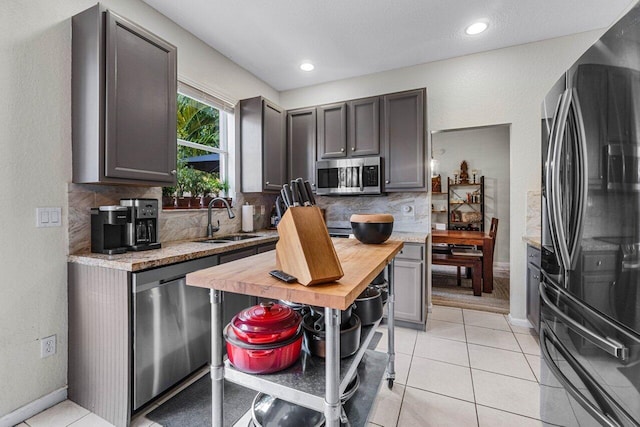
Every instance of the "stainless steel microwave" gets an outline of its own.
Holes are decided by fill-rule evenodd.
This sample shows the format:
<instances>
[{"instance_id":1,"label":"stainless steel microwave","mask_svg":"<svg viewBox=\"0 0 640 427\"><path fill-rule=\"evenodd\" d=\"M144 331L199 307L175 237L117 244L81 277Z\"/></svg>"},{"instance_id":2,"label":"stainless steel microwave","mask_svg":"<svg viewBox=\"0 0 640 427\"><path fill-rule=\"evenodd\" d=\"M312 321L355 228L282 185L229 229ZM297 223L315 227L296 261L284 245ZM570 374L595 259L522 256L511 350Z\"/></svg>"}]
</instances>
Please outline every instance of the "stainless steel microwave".
<instances>
[{"instance_id":1,"label":"stainless steel microwave","mask_svg":"<svg viewBox=\"0 0 640 427\"><path fill-rule=\"evenodd\" d=\"M323 160L317 161L316 166L317 173L316 188L317 195L377 195L382 194L382 157L360 157L355 158Z\"/></svg>"},{"instance_id":2,"label":"stainless steel microwave","mask_svg":"<svg viewBox=\"0 0 640 427\"><path fill-rule=\"evenodd\" d=\"M603 147L604 154L603 158L604 176L606 180L605 187L608 190L628 192L640 192L640 150L638 145L634 144L616 143L608 144Z\"/></svg>"}]
</instances>

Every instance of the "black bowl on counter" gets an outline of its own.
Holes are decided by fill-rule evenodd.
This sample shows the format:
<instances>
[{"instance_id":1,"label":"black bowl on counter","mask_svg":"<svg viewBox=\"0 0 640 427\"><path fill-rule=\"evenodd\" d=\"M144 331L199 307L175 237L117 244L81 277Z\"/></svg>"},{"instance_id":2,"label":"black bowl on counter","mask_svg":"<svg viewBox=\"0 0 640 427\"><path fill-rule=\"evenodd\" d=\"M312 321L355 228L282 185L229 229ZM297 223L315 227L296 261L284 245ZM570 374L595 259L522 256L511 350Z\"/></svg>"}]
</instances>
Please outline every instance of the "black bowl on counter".
<instances>
[{"instance_id":1,"label":"black bowl on counter","mask_svg":"<svg viewBox=\"0 0 640 427\"><path fill-rule=\"evenodd\" d=\"M350 219L353 235L361 242L367 244L379 244L385 242L391 236L393 229L393 225L394 219L392 215L388 214L353 214Z\"/></svg>"}]
</instances>

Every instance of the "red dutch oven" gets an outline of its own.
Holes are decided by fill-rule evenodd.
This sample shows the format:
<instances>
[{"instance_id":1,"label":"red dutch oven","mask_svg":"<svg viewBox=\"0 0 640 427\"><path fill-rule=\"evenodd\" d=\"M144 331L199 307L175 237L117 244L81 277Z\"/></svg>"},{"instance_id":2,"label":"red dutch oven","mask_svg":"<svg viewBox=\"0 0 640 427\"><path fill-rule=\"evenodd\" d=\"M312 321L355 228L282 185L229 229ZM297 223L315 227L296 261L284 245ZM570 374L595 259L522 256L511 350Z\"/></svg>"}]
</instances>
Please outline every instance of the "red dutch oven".
<instances>
[{"instance_id":1,"label":"red dutch oven","mask_svg":"<svg viewBox=\"0 0 640 427\"><path fill-rule=\"evenodd\" d=\"M292 365L299 358L303 339L303 334L301 326L301 316L290 308L282 305L271 303L264 303L260 305L251 307L237 314L225 328L224 333L229 361L238 369L244 372L255 374L261 374L270 373L282 370Z\"/></svg>"}]
</instances>

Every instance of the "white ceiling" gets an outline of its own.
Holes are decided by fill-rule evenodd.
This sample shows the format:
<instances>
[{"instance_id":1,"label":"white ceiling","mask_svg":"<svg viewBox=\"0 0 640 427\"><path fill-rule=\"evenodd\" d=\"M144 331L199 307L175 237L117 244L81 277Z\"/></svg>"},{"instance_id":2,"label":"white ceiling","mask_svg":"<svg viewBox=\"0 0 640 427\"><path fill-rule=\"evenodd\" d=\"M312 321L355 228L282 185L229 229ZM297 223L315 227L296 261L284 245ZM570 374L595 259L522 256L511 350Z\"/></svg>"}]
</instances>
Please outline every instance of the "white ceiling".
<instances>
[{"instance_id":1,"label":"white ceiling","mask_svg":"<svg viewBox=\"0 0 640 427\"><path fill-rule=\"evenodd\" d=\"M607 27L625 10L632 0L332 0L180 0L142 0L211 46L279 91L291 89L505 47ZM490 24L488 30L478 36L465 36L464 27L477 20L484 20ZM299 66L305 59L314 62L316 69L310 72L300 71Z\"/></svg>"}]
</instances>

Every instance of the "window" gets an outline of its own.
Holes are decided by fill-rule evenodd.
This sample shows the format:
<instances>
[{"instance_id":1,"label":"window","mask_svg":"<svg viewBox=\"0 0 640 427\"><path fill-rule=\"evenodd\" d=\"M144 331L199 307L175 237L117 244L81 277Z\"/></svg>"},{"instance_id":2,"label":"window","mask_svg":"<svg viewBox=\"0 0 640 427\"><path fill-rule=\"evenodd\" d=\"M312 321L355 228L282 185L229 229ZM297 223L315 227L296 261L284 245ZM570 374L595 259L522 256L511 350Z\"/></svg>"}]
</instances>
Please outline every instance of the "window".
<instances>
[{"instance_id":1,"label":"window","mask_svg":"<svg viewBox=\"0 0 640 427\"><path fill-rule=\"evenodd\" d=\"M228 147L228 113L233 111L231 105L189 85L179 82L177 100L177 161L178 165L177 174L177 183L175 187L164 187L163 196L175 196L179 198L186 195L193 197L224 195L229 190L228 179L229 152ZM190 205L181 207L196 207L195 202Z\"/></svg>"}]
</instances>

